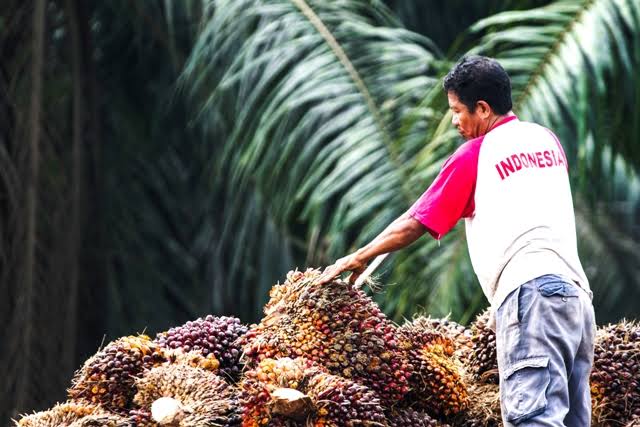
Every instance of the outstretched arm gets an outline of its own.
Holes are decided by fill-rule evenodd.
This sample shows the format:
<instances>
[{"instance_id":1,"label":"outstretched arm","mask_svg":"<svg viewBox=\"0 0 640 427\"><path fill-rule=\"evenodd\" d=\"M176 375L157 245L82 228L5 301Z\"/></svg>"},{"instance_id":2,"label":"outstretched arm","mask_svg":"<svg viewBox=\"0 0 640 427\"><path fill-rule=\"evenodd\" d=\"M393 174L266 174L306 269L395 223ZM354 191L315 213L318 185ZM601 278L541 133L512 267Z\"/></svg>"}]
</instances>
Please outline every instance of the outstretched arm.
<instances>
[{"instance_id":1,"label":"outstretched arm","mask_svg":"<svg viewBox=\"0 0 640 427\"><path fill-rule=\"evenodd\" d=\"M395 251L411 244L427 231L424 225L407 213L406 213L395 220L368 244L355 252L338 260L332 265L326 268L317 283L320 285L328 283L343 272L350 271L354 273L350 276L350 282L354 283L357 278L366 268L368 262L375 257L382 254Z\"/></svg>"}]
</instances>

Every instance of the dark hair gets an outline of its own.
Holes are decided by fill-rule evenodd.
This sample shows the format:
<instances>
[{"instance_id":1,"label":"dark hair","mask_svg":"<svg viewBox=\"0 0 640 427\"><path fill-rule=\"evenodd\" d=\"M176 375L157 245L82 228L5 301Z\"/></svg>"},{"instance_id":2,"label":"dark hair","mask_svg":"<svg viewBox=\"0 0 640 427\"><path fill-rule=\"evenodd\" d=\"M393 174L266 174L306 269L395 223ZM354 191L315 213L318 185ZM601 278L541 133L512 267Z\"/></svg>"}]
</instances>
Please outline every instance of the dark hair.
<instances>
[{"instance_id":1,"label":"dark hair","mask_svg":"<svg viewBox=\"0 0 640 427\"><path fill-rule=\"evenodd\" d=\"M510 78L504 69L496 60L481 56L465 56L449 71L444 80L444 87L445 91L454 93L462 103L466 105L471 113L475 112L476 103L481 100L487 102L494 112L501 115L505 114L511 110L512 106Z\"/></svg>"}]
</instances>

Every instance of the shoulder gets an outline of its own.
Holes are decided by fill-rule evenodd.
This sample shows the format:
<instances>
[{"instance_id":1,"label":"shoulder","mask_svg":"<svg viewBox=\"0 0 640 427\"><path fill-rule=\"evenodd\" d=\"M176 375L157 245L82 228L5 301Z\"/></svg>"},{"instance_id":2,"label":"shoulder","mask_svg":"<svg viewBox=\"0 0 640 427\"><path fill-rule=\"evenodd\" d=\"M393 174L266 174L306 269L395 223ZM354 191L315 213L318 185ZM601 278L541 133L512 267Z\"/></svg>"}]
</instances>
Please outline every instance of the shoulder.
<instances>
[{"instance_id":1,"label":"shoulder","mask_svg":"<svg viewBox=\"0 0 640 427\"><path fill-rule=\"evenodd\" d=\"M484 136L480 136L480 137L469 140L464 143L459 147L455 151L450 157L447 162L472 162L477 161L481 145L484 139Z\"/></svg>"},{"instance_id":2,"label":"shoulder","mask_svg":"<svg viewBox=\"0 0 640 427\"><path fill-rule=\"evenodd\" d=\"M512 129L519 132L524 132L529 135L538 135L542 133L556 139L558 139L552 130L538 123L525 121L514 121Z\"/></svg>"}]
</instances>

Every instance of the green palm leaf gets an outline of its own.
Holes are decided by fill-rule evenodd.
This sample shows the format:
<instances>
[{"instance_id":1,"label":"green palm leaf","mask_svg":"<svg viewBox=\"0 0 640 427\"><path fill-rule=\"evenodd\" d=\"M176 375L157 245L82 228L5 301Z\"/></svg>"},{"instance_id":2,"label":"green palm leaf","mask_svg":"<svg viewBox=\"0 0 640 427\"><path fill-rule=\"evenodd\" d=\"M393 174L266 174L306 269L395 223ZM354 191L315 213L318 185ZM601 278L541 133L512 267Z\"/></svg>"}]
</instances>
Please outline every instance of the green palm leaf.
<instances>
[{"instance_id":1,"label":"green palm leaf","mask_svg":"<svg viewBox=\"0 0 640 427\"><path fill-rule=\"evenodd\" d=\"M223 157L229 173L229 187L241 192L251 188L268 196L268 207L283 228L302 226L308 230L308 238L318 234L322 239L308 256L310 260L329 259L323 254L340 255L355 243L360 244L374 235L406 208L416 195L406 184L405 161L412 156L410 150L397 143L397 135L408 130L403 127L406 114L417 106L430 88L436 86L436 51L427 39L401 29L387 27L395 22L380 3L357 1L344 2L260 1L213 2L216 13L207 22L185 69L184 82L186 89L199 106L200 117L228 131ZM230 50L238 52L231 57Z\"/></svg>"},{"instance_id":2,"label":"green palm leaf","mask_svg":"<svg viewBox=\"0 0 640 427\"><path fill-rule=\"evenodd\" d=\"M397 15L407 29L426 36L433 40L440 48L447 52L455 48L456 44L462 37L469 26L483 18L505 10L522 9L527 9L550 3L550 0L486 0L482 1L450 0L445 2L436 0L420 0L416 1L398 0L384 0Z\"/></svg>"},{"instance_id":3,"label":"green palm leaf","mask_svg":"<svg viewBox=\"0 0 640 427\"><path fill-rule=\"evenodd\" d=\"M522 117L533 119L555 129L564 144L570 163L579 166L579 174L573 175L581 190L596 189L610 194L620 162L633 181L640 168L640 150L636 142L640 136L640 123L632 118L640 117L637 67L640 63L640 4L633 0L591 0L587 1L560 1L545 7L522 12L505 12L483 20L472 27L473 31L484 35L473 52L489 54L498 58L513 78L515 108Z\"/></svg>"}]
</instances>

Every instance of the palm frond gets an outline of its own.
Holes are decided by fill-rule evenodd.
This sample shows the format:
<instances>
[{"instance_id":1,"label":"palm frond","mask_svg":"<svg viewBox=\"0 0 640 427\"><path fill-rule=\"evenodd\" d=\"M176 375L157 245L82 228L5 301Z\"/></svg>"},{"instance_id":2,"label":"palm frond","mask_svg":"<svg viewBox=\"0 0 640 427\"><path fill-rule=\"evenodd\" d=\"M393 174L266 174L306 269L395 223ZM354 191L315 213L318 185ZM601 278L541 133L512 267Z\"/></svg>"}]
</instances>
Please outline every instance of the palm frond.
<instances>
[{"instance_id":1,"label":"palm frond","mask_svg":"<svg viewBox=\"0 0 640 427\"><path fill-rule=\"evenodd\" d=\"M615 322L621 318L633 318L638 316L637 302L640 297L640 262L640 245L637 240L629 237L629 225L623 216L617 215L604 204L594 208L579 200L576 206L576 224L581 255L583 259L583 264L592 286L594 293L593 301L599 323Z\"/></svg>"},{"instance_id":2,"label":"palm frond","mask_svg":"<svg viewBox=\"0 0 640 427\"><path fill-rule=\"evenodd\" d=\"M385 2L396 15L407 29L430 38L445 52L453 51L469 26L481 19L505 10L528 9L548 4L552 0L486 0L482 1L450 0L445 2L437 0L421 0L417 1L397 0L385 0Z\"/></svg>"},{"instance_id":3,"label":"palm frond","mask_svg":"<svg viewBox=\"0 0 640 427\"><path fill-rule=\"evenodd\" d=\"M512 77L515 108L521 116L543 123L556 131L565 146L570 163L576 166L580 172L573 176L581 191L597 189L599 193L611 194L613 178L622 160L626 169L640 170L640 150L636 142L640 134L640 124L631 118L640 117L637 68L640 63L640 4L633 0L586 0L582 1L559 1L541 8L519 12L505 12L483 20L472 27L473 32L483 35L478 45L470 53L482 53L497 57Z\"/></svg>"},{"instance_id":4,"label":"palm frond","mask_svg":"<svg viewBox=\"0 0 640 427\"><path fill-rule=\"evenodd\" d=\"M354 244L361 244L406 209L416 192L406 187L407 179L403 160L408 157L405 148L396 143L396 135L403 131L404 115L418 105L429 89L436 85L435 73L437 57L428 40L402 29L388 27L394 22L382 4L359 1L341 2L239 1L211 3L215 10L214 17L207 22L185 69L184 84L192 98L198 102L201 116L229 131L224 154L234 191L256 190L269 195L268 206L281 225L294 228L300 223L324 239L316 247L320 254L309 258L319 260L326 249L332 257L343 253Z\"/></svg>"}]
</instances>

